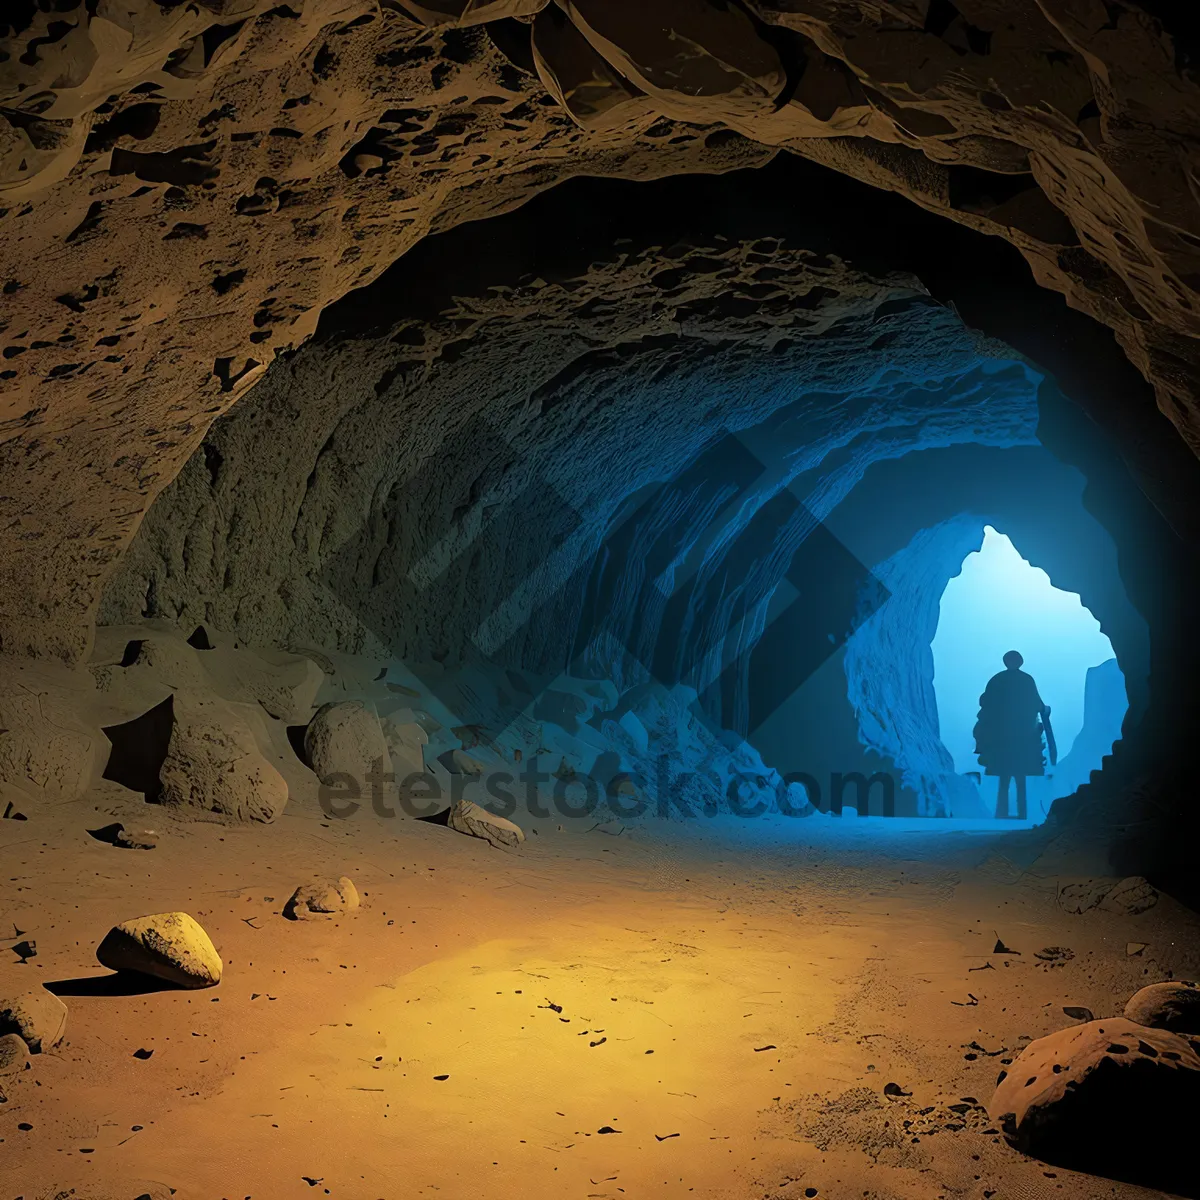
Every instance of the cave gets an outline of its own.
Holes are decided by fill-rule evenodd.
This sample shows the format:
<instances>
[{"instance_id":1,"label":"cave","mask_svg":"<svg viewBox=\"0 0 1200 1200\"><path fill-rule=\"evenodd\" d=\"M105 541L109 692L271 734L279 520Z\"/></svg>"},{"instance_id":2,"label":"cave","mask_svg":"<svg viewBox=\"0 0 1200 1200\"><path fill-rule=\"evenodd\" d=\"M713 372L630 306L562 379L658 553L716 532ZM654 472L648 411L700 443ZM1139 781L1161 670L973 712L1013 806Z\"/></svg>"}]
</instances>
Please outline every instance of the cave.
<instances>
[{"instance_id":1,"label":"cave","mask_svg":"<svg viewBox=\"0 0 1200 1200\"><path fill-rule=\"evenodd\" d=\"M1200 42L1195 20L1153 0L204 0L29 0L0 15L0 836L8 867L0 957L0 1183L22 1197L685 1195L744 1197L1200 1196L1194 1152L1162 1115L1200 1100L1200 827L1191 775L1200 644L1192 601L1200 585Z\"/></svg>"}]
</instances>

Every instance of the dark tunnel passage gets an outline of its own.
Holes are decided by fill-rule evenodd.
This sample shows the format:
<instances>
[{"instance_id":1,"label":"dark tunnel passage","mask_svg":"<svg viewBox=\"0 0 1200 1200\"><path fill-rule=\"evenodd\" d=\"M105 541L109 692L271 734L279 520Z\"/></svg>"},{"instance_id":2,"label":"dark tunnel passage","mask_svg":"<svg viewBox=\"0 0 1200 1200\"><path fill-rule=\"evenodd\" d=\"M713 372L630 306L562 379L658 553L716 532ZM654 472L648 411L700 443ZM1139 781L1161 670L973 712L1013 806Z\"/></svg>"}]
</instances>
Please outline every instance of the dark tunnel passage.
<instances>
[{"instance_id":1,"label":"dark tunnel passage","mask_svg":"<svg viewBox=\"0 0 1200 1200\"><path fill-rule=\"evenodd\" d=\"M701 766L695 805L724 811L733 775L754 779L749 796L777 809L780 777L889 774L897 813L952 815L962 785L947 768L927 702L936 599L988 522L1004 530L1056 586L1079 594L1109 637L1130 691L1124 736L1089 783L1053 805L1048 828L1077 827L1105 840L1116 867L1191 886L1179 835L1194 819L1179 795L1181 735L1197 659L1196 635L1182 605L1195 577L1200 471L1165 418L1146 421L1153 399L1109 334L1036 285L1010 245L944 223L899 199L788 157L751 173L636 184L580 179L555 190L553 204L574 214L569 231L545 238L547 197L500 218L430 237L374 284L326 310L314 341L277 361L252 395L221 420L152 510L104 601L103 623L165 618L189 629L204 621L256 643L311 645L427 663L437 678L463 664L603 681L623 698L592 722L616 743L578 745L571 771L654 776L644 703L675 739L671 771ZM461 723L504 728L520 697L475 694ZM908 550L915 567L886 586L873 573ZM871 649L857 632L893 618L903 619Z\"/></svg>"}]
</instances>

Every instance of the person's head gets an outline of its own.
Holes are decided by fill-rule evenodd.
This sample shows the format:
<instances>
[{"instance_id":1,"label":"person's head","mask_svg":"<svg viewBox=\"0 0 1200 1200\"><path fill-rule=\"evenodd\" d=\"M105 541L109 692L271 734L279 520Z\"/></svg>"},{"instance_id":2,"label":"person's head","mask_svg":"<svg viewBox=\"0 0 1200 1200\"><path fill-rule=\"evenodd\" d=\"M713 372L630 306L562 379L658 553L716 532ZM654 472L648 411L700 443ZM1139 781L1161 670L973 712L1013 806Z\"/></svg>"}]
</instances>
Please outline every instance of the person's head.
<instances>
[{"instance_id":1,"label":"person's head","mask_svg":"<svg viewBox=\"0 0 1200 1200\"><path fill-rule=\"evenodd\" d=\"M1003 655L1003 662L1006 667L1011 670L1019 669L1023 663L1023 658L1021 654L1013 649Z\"/></svg>"}]
</instances>

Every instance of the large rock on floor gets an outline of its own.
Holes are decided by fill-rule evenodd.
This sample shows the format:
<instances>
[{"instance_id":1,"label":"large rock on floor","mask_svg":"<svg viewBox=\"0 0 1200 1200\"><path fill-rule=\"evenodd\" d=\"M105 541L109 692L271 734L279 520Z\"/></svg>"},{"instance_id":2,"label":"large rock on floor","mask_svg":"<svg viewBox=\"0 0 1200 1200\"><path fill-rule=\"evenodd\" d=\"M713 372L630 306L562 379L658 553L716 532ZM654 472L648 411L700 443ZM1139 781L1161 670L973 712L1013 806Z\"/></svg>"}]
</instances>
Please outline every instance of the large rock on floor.
<instances>
[{"instance_id":1,"label":"large rock on floor","mask_svg":"<svg viewBox=\"0 0 1200 1200\"><path fill-rule=\"evenodd\" d=\"M192 710L176 703L174 723L160 774L159 801L165 805L202 810L241 820L272 823L282 811L288 799L288 787L279 772L263 757L249 729L236 720L233 715L214 705Z\"/></svg>"},{"instance_id":2,"label":"large rock on floor","mask_svg":"<svg viewBox=\"0 0 1200 1200\"><path fill-rule=\"evenodd\" d=\"M1140 1025L1167 1030L1177 1033L1200 1035L1200 985L1191 981L1173 981L1150 985L1136 992L1124 1009L1124 1017Z\"/></svg>"},{"instance_id":3,"label":"large rock on floor","mask_svg":"<svg viewBox=\"0 0 1200 1200\"><path fill-rule=\"evenodd\" d=\"M1192 1141L1179 1136L1178 1115L1195 1112L1200 1104L1200 1040L1163 1030L1147 1028L1124 1018L1110 1018L1071 1027L1032 1042L1001 1077L988 1109L1010 1143L1026 1154L1063 1167L1173 1191L1194 1185L1197 1174Z\"/></svg>"},{"instance_id":4,"label":"large rock on floor","mask_svg":"<svg viewBox=\"0 0 1200 1200\"><path fill-rule=\"evenodd\" d=\"M222 960L205 930L188 913L171 912L145 916L121 923L110 930L97 949L97 959L112 970L138 972L189 989L209 987L219 983L223 968Z\"/></svg>"},{"instance_id":5,"label":"large rock on floor","mask_svg":"<svg viewBox=\"0 0 1200 1200\"><path fill-rule=\"evenodd\" d=\"M391 769L389 748L378 718L374 711L360 700L325 704L313 717L305 733L304 742L305 753L313 770L321 781L331 786L339 782L334 776L343 775L355 780L362 795L371 793L367 777L377 770L387 773Z\"/></svg>"},{"instance_id":6,"label":"large rock on floor","mask_svg":"<svg viewBox=\"0 0 1200 1200\"><path fill-rule=\"evenodd\" d=\"M347 876L336 879L317 879L296 888L284 907L283 915L289 919L300 920L337 914L356 909L360 906L360 899L353 883Z\"/></svg>"},{"instance_id":7,"label":"large rock on floor","mask_svg":"<svg viewBox=\"0 0 1200 1200\"><path fill-rule=\"evenodd\" d=\"M67 1008L58 997L43 989L39 988L5 999L0 999L0 1034L18 1034L32 1053L38 1053L53 1047L64 1037L66 1025Z\"/></svg>"},{"instance_id":8,"label":"large rock on floor","mask_svg":"<svg viewBox=\"0 0 1200 1200\"><path fill-rule=\"evenodd\" d=\"M103 776L160 803L182 810L200 810L236 819L271 822L279 815L288 800L287 784L261 752L250 729L233 705L175 694L130 721L103 729L112 747Z\"/></svg>"},{"instance_id":9,"label":"large rock on floor","mask_svg":"<svg viewBox=\"0 0 1200 1200\"><path fill-rule=\"evenodd\" d=\"M502 817L497 816L469 800L461 799L452 805L448 815L447 823L450 828L458 832L483 839L495 846L514 847L525 840L524 832L514 823Z\"/></svg>"}]
</instances>

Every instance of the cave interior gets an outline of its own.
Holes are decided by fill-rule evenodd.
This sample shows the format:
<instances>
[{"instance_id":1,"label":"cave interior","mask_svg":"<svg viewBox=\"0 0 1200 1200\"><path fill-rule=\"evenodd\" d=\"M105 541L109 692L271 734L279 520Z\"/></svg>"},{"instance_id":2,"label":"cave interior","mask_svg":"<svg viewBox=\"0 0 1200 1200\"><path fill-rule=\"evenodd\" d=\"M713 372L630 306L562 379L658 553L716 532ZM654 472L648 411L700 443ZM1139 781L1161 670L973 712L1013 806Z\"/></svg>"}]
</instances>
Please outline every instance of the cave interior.
<instances>
[{"instance_id":1,"label":"cave interior","mask_svg":"<svg viewBox=\"0 0 1200 1200\"><path fill-rule=\"evenodd\" d=\"M0 16L0 838L6 859L0 970L0 1179L12 1195L110 1200L521 1195L792 1197L1200 1196L1194 1153L1162 1115L1200 1102L1200 823L1191 776L1200 652L1200 24L1166 0L218 0L22 0ZM999 760L984 749L1015 648L1036 685Z\"/></svg>"}]
</instances>

